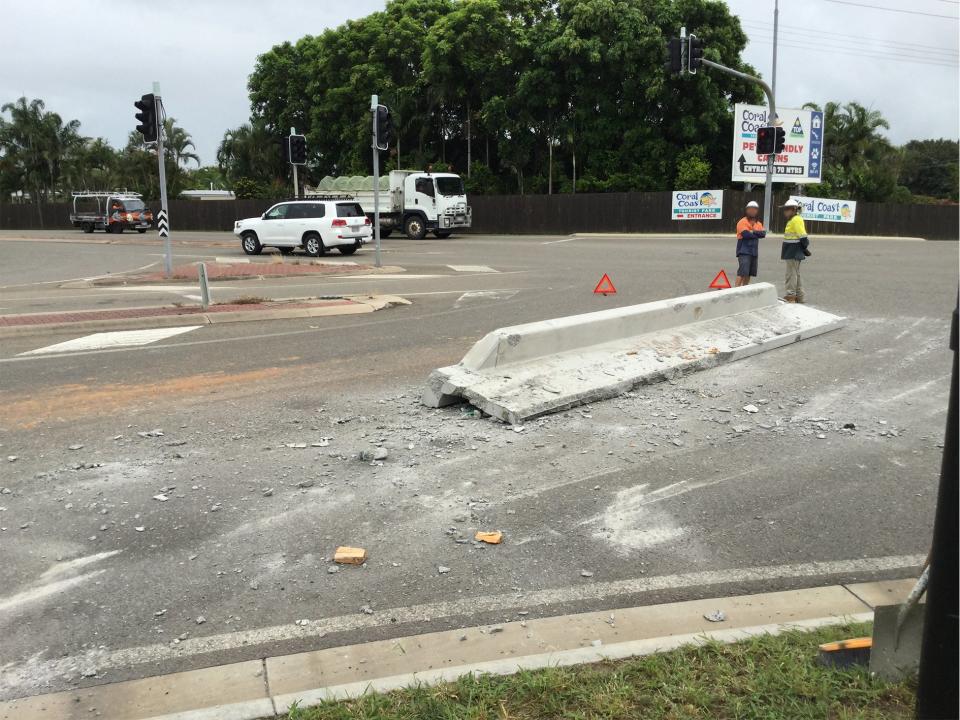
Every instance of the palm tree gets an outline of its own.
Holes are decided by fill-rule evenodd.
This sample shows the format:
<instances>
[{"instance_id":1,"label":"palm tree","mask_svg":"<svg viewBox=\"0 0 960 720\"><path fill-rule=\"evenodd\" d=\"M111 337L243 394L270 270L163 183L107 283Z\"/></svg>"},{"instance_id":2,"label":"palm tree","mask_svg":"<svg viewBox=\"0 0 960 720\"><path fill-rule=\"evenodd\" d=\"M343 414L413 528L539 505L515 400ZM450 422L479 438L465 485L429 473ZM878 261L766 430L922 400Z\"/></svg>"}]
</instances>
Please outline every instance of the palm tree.
<instances>
[{"instance_id":1,"label":"palm tree","mask_svg":"<svg viewBox=\"0 0 960 720\"><path fill-rule=\"evenodd\" d=\"M163 120L164 136L164 146L165 154L179 167L192 160L200 167L200 157L194 152L195 146L189 133L181 127L177 126L175 118L171 117Z\"/></svg>"}]
</instances>

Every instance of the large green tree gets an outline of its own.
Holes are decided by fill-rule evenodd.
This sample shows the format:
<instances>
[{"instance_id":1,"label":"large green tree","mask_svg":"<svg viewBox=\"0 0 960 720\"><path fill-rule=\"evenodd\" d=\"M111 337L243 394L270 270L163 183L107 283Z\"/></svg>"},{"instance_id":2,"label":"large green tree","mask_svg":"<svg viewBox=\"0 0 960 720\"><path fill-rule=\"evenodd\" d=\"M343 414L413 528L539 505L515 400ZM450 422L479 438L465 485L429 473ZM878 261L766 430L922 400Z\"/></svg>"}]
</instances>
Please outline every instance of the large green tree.
<instances>
[{"instance_id":1,"label":"large green tree","mask_svg":"<svg viewBox=\"0 0 960 720\"><path fill-rule=\"evenodd\" d=\"M910 141L902 148L902 152L899 182L913 194L933 198L958 200L958 156L960 149L957 140L931 139Z\"/></svg>"}]
</instances>

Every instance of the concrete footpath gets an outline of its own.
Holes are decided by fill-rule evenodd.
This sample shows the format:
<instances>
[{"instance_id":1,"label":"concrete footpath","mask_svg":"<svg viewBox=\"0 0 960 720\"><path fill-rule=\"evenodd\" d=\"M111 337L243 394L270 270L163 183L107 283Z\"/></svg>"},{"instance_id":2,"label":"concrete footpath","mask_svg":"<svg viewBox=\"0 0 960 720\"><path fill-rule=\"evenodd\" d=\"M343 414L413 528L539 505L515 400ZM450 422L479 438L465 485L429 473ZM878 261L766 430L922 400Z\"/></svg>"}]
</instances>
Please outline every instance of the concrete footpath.
<instances>
[{"instance_id":1,"label":"concrete footpath","mask_svg":"<svg viewBox=\"0 0 960 720\"><path fill-rule=\"evenodd\" d=\"M903 601L915 582L905 579L726 597L527 620L521 611L516 622L459 629L248 661L197 670L0 702L0 720L72 719L98 717L119 720L257 720L283 716L295 702L302 708L326 700L452 680L466 674L510 674L518 670L585 663L650 654L709 639L730 643L758 634L871 619L874 607ZM721 622L709 622L705 617L719 609L727 618Z\"/></svg>"},{"instance_id":2,"label":"concrete footpath","mask_svg":"<svg viewBox=\"0 0 960 720\"><path fill-rule=\"evenodd\" d=\"M20 337L74 330L127 330L214 324L237 322L316 317L368 313L398 304L411 304L407 299L389 295L338 296L319 300L312 298L262 302L216 304L204 309L199 306L170 306L5 315L0 315L0 338Z\"/></svg>"}]
</instances>

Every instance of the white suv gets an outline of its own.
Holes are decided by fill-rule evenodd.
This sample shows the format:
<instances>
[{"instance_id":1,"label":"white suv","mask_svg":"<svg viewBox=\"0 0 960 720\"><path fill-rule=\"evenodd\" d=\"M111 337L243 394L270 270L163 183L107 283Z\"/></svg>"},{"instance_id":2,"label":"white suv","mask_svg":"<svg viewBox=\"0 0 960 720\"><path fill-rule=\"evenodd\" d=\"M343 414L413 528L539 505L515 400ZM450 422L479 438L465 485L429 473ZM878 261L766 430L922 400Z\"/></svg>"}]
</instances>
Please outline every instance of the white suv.
<instances>
[{"instance_id":1,"label":"white suv","mask_svg":"<svg viewBox=\"0 0 960 720\"><path fill-rule=\"evenodd\" d=\"M337 248L343 255L351 255L363 245L372 240L372 225L358 202L347 200L324 200L306 199L278 203L265 212L261 217L235 221L234 232L241 240L244 252L249 255L260 254L264 247L276 247L284 254L289 254L298 248L303 248L309 256L323 256L328 249Z\"/></svg>"}]
</instances>

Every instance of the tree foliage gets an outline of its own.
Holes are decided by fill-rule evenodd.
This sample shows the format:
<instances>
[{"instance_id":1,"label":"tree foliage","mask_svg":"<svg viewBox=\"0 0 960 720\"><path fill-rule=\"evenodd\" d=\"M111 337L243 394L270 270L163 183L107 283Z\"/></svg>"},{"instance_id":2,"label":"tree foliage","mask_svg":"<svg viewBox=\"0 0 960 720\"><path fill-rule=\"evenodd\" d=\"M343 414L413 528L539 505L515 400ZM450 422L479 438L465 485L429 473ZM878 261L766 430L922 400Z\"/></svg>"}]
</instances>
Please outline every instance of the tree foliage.
<instances>
[{"instance_id":1,"label":"tree foliage","mask_svg":"<svg viewBox=\"0 0 960 720\"><path fill-rule=\"evenodd\" d=\"M406 167L449 162L457 171L468 175L468 154L491 172L482 185L507 191L544 186L551 142L554 146L555 178L571 177L574 152L585 187L644 190L670 187L675 177L678 152L708 136L731 137L730 102L760 100L756 87L720 74L680 78L667 77L663 68L664 42L684 20L702 29L711 58L752 73L739 57L747 36L723 3L689 0L390 0L384 10L317 35L277 46L259 57L249 82L253 121L280 135L291 126L307 133L311 175L369 173L369 96L376 93L395 115L399 138L392 160ZM711 144L707 162L718 169L729 154L729 141Z\"/></svg>"},{"instance_id":2,"label":"tree foliage","mask_svg":"<svg viewBox=\"0 0 960 720\"><path fill-rule=\"evenodd\" d=\"M130 133L126 147L115 150L104 138L92 138L81 135L79 120L64 121L56 112L48 111L43 100L22 97L0 108L0 198L6 199L18 191L41 202L68 198L72 190L125 188L140 192L149 198L159 197L156 149L144 147L141 136L135 132ZM190 164L200 166L191 135L171 118L164 122L166 171L169 192L173 195L191 187L207 187L208 173L197 179L189 169Z\"/></svg>"}]
</instances>

